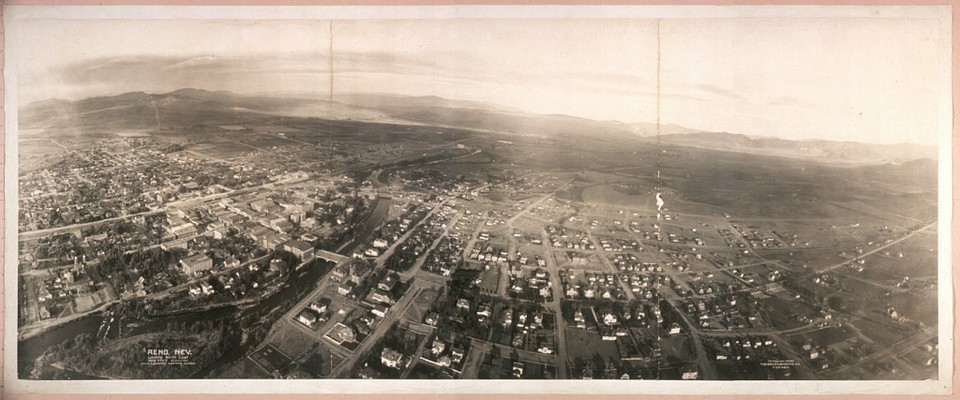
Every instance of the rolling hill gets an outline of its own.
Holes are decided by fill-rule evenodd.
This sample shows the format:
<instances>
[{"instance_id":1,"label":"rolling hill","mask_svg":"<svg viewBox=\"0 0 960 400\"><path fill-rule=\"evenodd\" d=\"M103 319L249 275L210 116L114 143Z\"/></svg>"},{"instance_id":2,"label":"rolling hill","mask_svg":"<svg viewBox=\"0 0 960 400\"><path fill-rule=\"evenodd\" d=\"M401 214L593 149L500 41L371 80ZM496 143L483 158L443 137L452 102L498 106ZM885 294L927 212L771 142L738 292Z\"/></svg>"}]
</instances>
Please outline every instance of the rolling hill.
<instances>
[{"instance_id":1,"label":"rolling hill","mask_svg":"<svg viewBox=\"0 0 960 400\"><path fill-rule=\"evenodd\" d=\"M745 135L722 132L701 132L697 133L664 135L660 139L662 143L718 150L806 158L845 162L890 163L899 164L920 159L937 159L936 147L913 144L872 144L844 141L816 140L791 140L766 137L752 138Z\"/></svg>"},{"instance_id":2,"label":"rolling hill","mask_svg":"<svg viewBox=\"0 0 960 400\"><path fill-rule=\"evenodd\" d=\"M652 142L658 131L656 124L601 121L565 115L547 115L527 113L517 109L488 103L454 100L433 96L407 96L387 94L357 93L335 94L332 99L303 96L244 96L229 92L187 88L167 93L155 94L136 92L71 101L55 99L28 104L19 109L19 124L22 129L47 135L81 135L85 133L131 130L162 132L187 127L255 123L280 116L439 126L530 136L602 136L633 140L639 137ZM660 125L660 142L667 144L725 151L753 153L849 162L900 163L923 158L937 159L935 147L909 144L885 145L819 140L796 141L776 138L753 138L739 134L701 131L672 124Z\"/></svg>"}]
</instances>

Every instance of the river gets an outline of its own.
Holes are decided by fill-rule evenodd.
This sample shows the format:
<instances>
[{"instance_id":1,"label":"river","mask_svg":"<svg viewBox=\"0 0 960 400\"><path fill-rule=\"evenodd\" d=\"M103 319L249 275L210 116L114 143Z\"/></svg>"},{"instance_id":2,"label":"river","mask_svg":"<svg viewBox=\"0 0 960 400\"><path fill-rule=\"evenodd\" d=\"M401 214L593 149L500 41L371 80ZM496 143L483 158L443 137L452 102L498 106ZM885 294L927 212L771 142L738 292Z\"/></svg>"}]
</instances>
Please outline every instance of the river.
<instances>
[{"instance_id":1,"label":"river","mask_svg":"<svg viewBox=\"0 0 960 400\"><path fill-rule=\"evenodd\" d=\"M96 334L103 320L102 315L98 313L63 324L25 340L18 342L18 376L24 379L29 377L35 361L39 357L51 346L67 341L82 333ZM45 368L45 372L49 372Z\"/></svg>"},{"instance_id":2,"label":"river","mask_svg":"<svg viewBox=\"0 0 960 400\"><path fill-rule=\"evenodd\" d=\"M324 276L325 268L297 269L298 276L290 280L292 283L283 288L277 293L249 308L245 309L236 316L236 320L241 320L243 317L280 306L286 300L298 300L300 292L308 292ZM213 371L226 367L243 357L251 347L261 344L248 341L242 345L231 348L220 358L191 376L191 378L205 378Z\"/></svg>"},{"instance_id":3,"label":"river","mask_svg":"<svg viewBox=\"0 0 960 400\"><path fill-rule=\"evenodd\" d=\"M166 330L169 322L185 322L189 324L196 321L213 320L230 317L239 320L245 316L257 313L279 306L286 300L296 300L298 293L313 287L323 277L324 268L299 269L296 273L300 274L287 285L281 288L278 292L250 307L239 310L234 306L227 306L201 311L167 315L146 321L123 334L139 334L152 331ZM96 313L58 326L25 340L18 342L18 376L23 379L28 378L36 360L50 347L85 333L96 335L104 319L103 313ZM392 202L386 198L378 198L373 210L361 226L355 240L344 243L339 249L349 255L357 245L365 242L382 223ZM234 347L218 360L194 374L193 378L200 378L219 368L224 367L238 360L253 346L260 344L248 342L241 346ZM75 371L70 371L66 374L72 379L98 379ZM41 379L51 379L52 374L58 370L54 367L44 366ZM120 321L115 321L111 326L111 331L116 333Z\"/></svg>"},{"instance_id":4,"label":"river","mask_svg":"<svg viewBox=\"0 0 960 400\"><path fill-rule=\"evenodd\" d=\"M287 300L296 299L299 292L305 291L313 286L324 275L325 267L297 270L298 276L290 280L292 283L285 286L272 295L252 306L241 310L231 305L200 311L172 314L141 321L127 326L124 336L138 335L150 332L168 330L168 323L184 323L188 325L201 321L210 321L231 318L238 321L244 317L277 307ZM96 335L104 319L103 314L99 313L67 323L18 343L18 375L22 378L28 378L36 360L50 347L85 333ZM215 369L228 365L242 357L252 345L258 344L249 342L241 346L234 347L216 362L197 372L193 377L203 377ZM42 369L41 379L49 379L60 370L46 364ZM72 379L99 379L76 371L64 371ZM110 332L116 332L120 321L113 321Z\"/></svg>"},{"instance_id":5,"label":"river","mask_svg":"<svg viewBox=\"0 0 960 400\"><path fill-rule=\"evenodd\" d=\"M348 241L337 247L337 253L348 255L359 245L367 242L384 221L392 204L392 200L385 197L378 197L373 206L373 210L360 226L355 235L352 236L352 240Z\"/></svg>"}]
</instances>

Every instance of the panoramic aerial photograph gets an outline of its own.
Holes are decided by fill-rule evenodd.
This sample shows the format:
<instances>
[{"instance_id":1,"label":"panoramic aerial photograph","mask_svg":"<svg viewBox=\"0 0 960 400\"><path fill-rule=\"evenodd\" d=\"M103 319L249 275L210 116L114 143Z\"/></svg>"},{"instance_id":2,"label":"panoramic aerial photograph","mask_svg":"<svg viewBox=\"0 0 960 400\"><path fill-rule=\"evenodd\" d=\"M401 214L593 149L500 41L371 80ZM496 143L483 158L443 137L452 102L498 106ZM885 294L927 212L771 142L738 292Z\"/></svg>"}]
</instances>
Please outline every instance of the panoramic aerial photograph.
<instances>
[{"instance_id":1,"label":"panoramic aerial photograph","mask_svg":"<svg viewBox=\"0 0 960 400\"><path fill-rule=\"evenodd\" d=\"M16 246L6 260L6 276L16 281L15 302L7 306L16 324L16 377L31 381L195 379L595 379L687 381L922 381L940 378L940 259L939 165L944 126L945 35L936 18L770 18L340 19L28 19L16 23L14 136L13 215L6 215Z\"/></svg>"}]
</instances>

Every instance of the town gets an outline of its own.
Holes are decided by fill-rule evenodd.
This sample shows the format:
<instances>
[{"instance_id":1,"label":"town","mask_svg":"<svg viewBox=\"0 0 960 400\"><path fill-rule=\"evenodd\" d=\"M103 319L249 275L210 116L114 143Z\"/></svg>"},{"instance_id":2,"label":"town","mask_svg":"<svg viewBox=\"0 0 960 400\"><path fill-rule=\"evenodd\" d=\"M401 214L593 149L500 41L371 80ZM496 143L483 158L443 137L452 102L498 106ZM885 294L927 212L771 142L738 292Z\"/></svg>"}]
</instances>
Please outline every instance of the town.
<instances>
[{"instance_id":1,"label":"town","mask_svg":"<svg viewBox=\"0 0 960 400\"><path fill-rule=\"evenodd\" d=\"M21 347L71 324L88 327L86 333L21 357L20 375L36 379L194 377L200 378L639 379L692 380L923 379L937 376L936 215L925 208L905 216L878 209L882 198L858 212L814 216L784 211L773 197L769 208L694 202L701 185L696 167L677 172L698 151L672 146L664 151L646 144L605 161L628 166L635 152L674 152L674 171L663 184L651 180L656 168L626 177L599 167L550 165L575 150L560 141L545 146L542 139L450 131L419 145L413 139L431 127L375 126L407 132L393 147L380 143L364 151L362 140L332 141L308 134L310 129L333 129L311 121L277 119L260 123L201 127L208 140L188 135L184 142L147 134L107 137L84 143L49 138L52 162L19 173L19 332ZM158 351L158 343L174 344L197 362L171 367L106 366L100 359L142 348ZM784 185L780 189L812 213L821 200ZM744 172L754 168L718 151L711 155ZM844 172L831 170L810 179L794 168L789 172L805 182ZM653 200L662 192L666 205L659 211ZM102 355L91 355L87 346L102 348Z\"/></svg>"}]
</instances>

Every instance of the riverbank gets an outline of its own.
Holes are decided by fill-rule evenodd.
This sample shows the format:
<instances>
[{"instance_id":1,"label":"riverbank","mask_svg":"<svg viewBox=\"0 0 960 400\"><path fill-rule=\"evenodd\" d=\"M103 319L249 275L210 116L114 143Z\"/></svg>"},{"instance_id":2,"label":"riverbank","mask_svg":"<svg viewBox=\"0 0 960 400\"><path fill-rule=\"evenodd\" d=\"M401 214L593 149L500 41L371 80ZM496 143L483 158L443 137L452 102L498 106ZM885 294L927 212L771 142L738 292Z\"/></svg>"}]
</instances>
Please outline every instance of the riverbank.
<instances>
[{"instance_id":1,"label":"riverbank","mask_svg":"<svg viewBox=\"0 0 960 400\"><path fill-rule=\"evenodd\" d=\"M308 292L333 267L333 262L315 268L295 268L285 282L253 298L236 300L226 303L202 306L150 317L124 330L124 335L139 335L166 329L168 323L190 324L196 321L227 318L241 319L259 315L265 316L287 303L296 303L300 294ZM36 368L51 370L51 366L40 358L49 348L83 334L96 335L103 321L103 311L119 301L114 301L83 314L78 314L65 319L20 331L17 352L19 377L26 379L39 379L29 377ZM263 338L248 337L245 327L243 339L230 349L217 360L204 367L191 377L201 378L241 359L251 347L256 347ZM361 226L359 238L364 238L372 233L383 223L391 204L390 199L378 199L377 203ZM361 242L346 240L338 247L350 251ZM85 377L82 371L72 375L76 379L100 379L96 377ZM115 324L119 325L123 321L118 317Z\"/></svg>"},{"instance_id":2,"label":"riverbank","mask_svg":"<svg viewBox=\"0 0 960 400\"><path fill-rule=\"evenodd\" d=\"M43 333L58 329L68 324L77 320L95 315L105 310L111 306L119 303L119 299L104 303L98 307L82 313L76 313L66 317L53 320L49 320L38 323L20 327L18 329L18 342L30 339Z\"/></svg>"}]
</instances>

